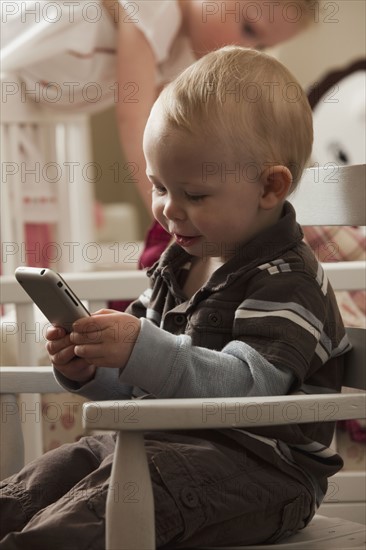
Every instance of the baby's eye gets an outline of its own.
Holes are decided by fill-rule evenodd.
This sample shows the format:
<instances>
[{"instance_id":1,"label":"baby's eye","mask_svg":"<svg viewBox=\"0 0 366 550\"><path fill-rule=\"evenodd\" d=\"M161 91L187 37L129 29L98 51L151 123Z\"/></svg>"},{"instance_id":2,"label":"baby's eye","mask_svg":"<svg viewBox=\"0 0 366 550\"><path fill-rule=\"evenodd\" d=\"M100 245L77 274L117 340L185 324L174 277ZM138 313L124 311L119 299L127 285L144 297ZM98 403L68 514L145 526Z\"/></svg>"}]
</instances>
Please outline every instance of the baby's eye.
<instances>
[{"instance_id":1,"label":"baby's eye","mask_svg":"<svg viewBox=\"0 0 366 550\"><path fill-rule=\"evenodd\" d=\"M242 33L247 36L251 36L249 37L254 38L258 35L257 34L252 24L246 21L245 21L242 26Z\"/></svg>"},{"instance_id":2,"label":"baby's eye","mask_svg":"<svg viewBox=\"0 0 366 550\"><path fill-rule=\"evenodd\" d=\"M207 195L194 195L187 193L186 192L186 197L192 202L198 202L203 200Z\"/></svg>"},{"instance_id":3,"label":"baby's eye","mask_svg":"<svg viewBox=\"0 0 366 550\"><path fill-rule=\"evenodd\" d=\"M154 185L152 188L152 192L160 196L165 194L166 192L166 191L165 187L161 186Z\"/></svg>"}]
</instances>

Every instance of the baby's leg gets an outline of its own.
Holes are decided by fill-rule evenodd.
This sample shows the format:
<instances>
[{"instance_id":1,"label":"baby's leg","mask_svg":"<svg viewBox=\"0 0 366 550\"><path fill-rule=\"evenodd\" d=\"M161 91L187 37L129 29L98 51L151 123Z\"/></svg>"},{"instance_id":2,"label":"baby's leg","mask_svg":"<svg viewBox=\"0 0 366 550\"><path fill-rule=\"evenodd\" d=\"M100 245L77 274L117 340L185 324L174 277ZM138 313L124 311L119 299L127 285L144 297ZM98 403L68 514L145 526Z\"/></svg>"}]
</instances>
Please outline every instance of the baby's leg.
<instances>
[{"instance_id":1,"label":"baby's leg","mask_svg":"<svg viewBox=\"0 0 366 550\"><path fill-rule=\"evenodd\" d=\"M304 526L313 514L313 496L307 485L309 481L296 470L285 472L247 451L223 434L199 431L190 433L146 433L145 443L153 486L155 509L156 543L158 547L169 544L169 548L193 548L210 545L255 544L266 541L274 541ZM109 455L96 469L57 501L38 513L21 532L9 534L0 544L0 550L66 550L99 550L105 546L105 514L106 498L113 455ZM113 488L114 499L138 497L138 483L132 480L122 486Z\"/></svg>"},{"instance_id":2,"label":"baby's leg","mask_svg":"<svg viewBox=\"0 0 366 550\"><path fill-rule=\"evenodd\" d=\"M0 541L0 550L51 550L100 550L105 547L105 510L113 457L113 453L106 457L100 465L56 501L41 510L27 523L22 531L10 532L5 538ZM183 530L181 517L175 503L163 483L158 472L152 463L155 456L170 450L171 446L170 441L146 440L146 446L150 466L158 519L158 542L162 535L167 541ZM122 487L116 487L114 491L114 498L138 498L138 485L134 482L127 483ZM78 465L73 464L72 468L76 470ZM175 469L175 460L172 465Z\"/></svg>"},{"instance_id":3,"label":"baby's leg","mask_svg":"<svg viewBox=\"0 0 366 550\"><path fill-rule=\"evenodd\" d=\"M103 460L114 451L114 438L109 435L94 437L85 437L76 443L63 445L55 450L47 452L43 456L27 465L18 473L0 482L0 540L8 533L22 530L35 514L59 499L68 492L82 479L98 468Z\"/></svg>"}]
</instances>

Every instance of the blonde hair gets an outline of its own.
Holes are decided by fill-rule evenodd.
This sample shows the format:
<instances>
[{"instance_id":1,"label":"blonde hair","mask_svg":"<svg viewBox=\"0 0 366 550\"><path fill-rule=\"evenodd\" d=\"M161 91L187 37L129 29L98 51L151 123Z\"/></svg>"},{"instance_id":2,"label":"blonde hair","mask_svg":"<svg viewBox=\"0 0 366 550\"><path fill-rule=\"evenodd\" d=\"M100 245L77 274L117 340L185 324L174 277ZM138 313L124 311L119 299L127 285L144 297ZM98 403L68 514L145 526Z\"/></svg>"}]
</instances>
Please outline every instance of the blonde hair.
<instances>
[{"instance_id":1,"label":"blonde hair","mask_svg":"<svg viewBox=\"0 0 366 550\"><path fill-rule=\"evenodd\" d=\"M295 188L311 152L313 138L312 113L306 95L297 81L285 67L274 58L262 52L236 46L227 46L208 54L189 67L163 90L159 98L167 123L196 135L215 138L233 153L241 163L250 163L255 166L258 178L266 167L276 165L286 166L291 172L293 179L291 191Z\"/></svg>"}]
</instances>

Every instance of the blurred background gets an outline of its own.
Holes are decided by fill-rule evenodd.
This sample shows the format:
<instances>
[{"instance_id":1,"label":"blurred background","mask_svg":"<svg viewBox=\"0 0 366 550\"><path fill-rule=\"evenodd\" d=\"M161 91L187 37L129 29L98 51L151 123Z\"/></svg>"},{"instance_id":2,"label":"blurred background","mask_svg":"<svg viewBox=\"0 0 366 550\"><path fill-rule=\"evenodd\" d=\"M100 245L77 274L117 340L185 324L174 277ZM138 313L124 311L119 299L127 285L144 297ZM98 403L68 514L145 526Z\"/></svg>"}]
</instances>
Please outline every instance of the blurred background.
<instances>
[{"instance_id":1,"label":"blurred background","mask_svg":"<svg viewBox=\"0 0 366 550\"><path fill-rule=\"evenodd\" d=\"M365 32L366 4L365 0L343 0L329 1L322 1L318 17L314 12L314 22L307 31L282 45L270 51L274 55L289 68L306 91L320 81L331 71L342 69L354 61L365 58L366 36ZM138 224L138 239L142 240L150 223L150 218L125 167L126 163L120 147L113 107L92 117L93 151L94 159L102 168L102 176L95 186L96 198L103 203L125 202L132 205L136 208ZM119 172L119 178L115 177Z\"/></svg>"}]
</instances>

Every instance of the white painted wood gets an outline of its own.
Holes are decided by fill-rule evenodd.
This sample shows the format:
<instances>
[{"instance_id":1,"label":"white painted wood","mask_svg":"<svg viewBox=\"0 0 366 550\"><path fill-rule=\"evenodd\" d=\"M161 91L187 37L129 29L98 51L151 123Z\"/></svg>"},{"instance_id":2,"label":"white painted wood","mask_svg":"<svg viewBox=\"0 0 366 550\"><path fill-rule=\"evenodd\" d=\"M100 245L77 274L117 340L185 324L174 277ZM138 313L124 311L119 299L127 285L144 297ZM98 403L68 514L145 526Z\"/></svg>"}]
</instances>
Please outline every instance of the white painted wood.
<instances>
[{"instance_id":1,"label":"white painted wood","mask_svg":"<svg viewBox=\"0 0 366 550\"><path fill-rule=\"evenodd\" d=\"M0 367L1 380L0 391L1 394L14 393L18 393L21 387L22 394L29 393L31 394L38 393L42 394L47 393L61 393L66 391L56 382L52 367L42 367L26 366L24 367Z\"/></svg>"},{"instance_id":2,"label":"white painted wood","mask_svg":"<svg viewBox=\"0 0 366 550\"><path fill-rule=\"evenodd\" d=\"M13 226L14 220L12 219L10 207L11 201L11 197L10 193L11 189L11 184L9 180L9 171L13 169L10 164L1 163L3 172L1 186L1 214L0 218L1 228L1 237L3 249L3 253L2 253L4 265L2 272L6 274L13 273L17 265L17 261L14 255L16 244L14 240L14 231ZM1 159L8 158L7 150L8 146L7 139L7 131L4 125L0 125L0 143Z\"/></svg>"},{"instance_id":3,"label":"white painted wood","mask_svg":"<svg viewBox=\"0 0 366 550\"><path fill-rule=\"evenodd\" d=\"M309 526L302 531L277 544L271 545L261 545L239 546L222 548L221 550L266 550L270 549L277 550L331 550L335 549L344 550L354 549L361 550L365 550L365 526L352 522L346 522L338 518L328 518L321 516L315 516ZM209 547L205 547L200 550L218 550Z\"/></svg>"},{"instance_id":4,"label":"white painted wood","mask_svg":"<svg viewBox=\"0 0 366 550\"><path fill-rule=\"evenodd\" d=\"M121 544L120 531L124 532L123 547L132 550L152 550L155 546L154 502L150 475L144 445L143 433L127 433L119 432L116 444L117 457L113 464L110 484L107 501L106 530L106 550L121 550Z\"/></svg>"},{"instance_id":5,"label":"white painted wood","mask_svg":"<svg viewBox=\"0 0 366 550\"><path fill-rule=\"evenodd\" d=\"M34 460L43 454L43 441L42 418L42 408L41 393L28 393L24 394L22 393L18 395L18 403L20 415L21 429L23 435L24 447L24 465Z\"/></svg>"},{"instance_id":6,"label":"white painted wood","mask_svg":"<svg viewBox=\"0 0 366 550\"><path fill-rule=\"evenodd\" d=\"M134 401L110 401L92 402L84 404L83 422L86 429L135 431L189 429L216 429L291 424L361 418L366 414L366 393L349 394L303 395L233 398L161 399Z\"/></svg>"},{"instance_id":7,"label":"white painted wood","mask_svg":"<svg viewBox=\"0 0 366 550\"><path fill-rule=\"evenodd\" d=\"M363 465L361 463L359 471L352 471L342 470L329 479L328 490L324 500L318 511L319 514L331 517L336 517L364 524L366 524L366 484L365 480L366 460L366 448L365 450L365 459Z\"/></svg>"},{"instance_id":8,"label":"white painted wood","mask_svg":"<svg viewBox=\"0 0 366 550\"><path fill-rule=\"evenodd\" d=\"M35 385L31 394L23 395L18 395L18 402L21 406L20 417L21 429L23 434L24 446L24 462L27 463L42 455L43 451L43 443L42 422L39 414L41 403L40 388ZM17 325L18 332L16 336L18 337L18 365L30 364L33 365L37 364L37 353L39 348L40 334L40 325L35 321L34 308L31 304L22 304L16 304L16 310L17 320L22 320ZM18 384L13 391L16 395L22 387L19 383L20 379L18 377ZM11 467L16 471L16 465L11 461ZM3 381L1 377L1 386Z\"/></svg>"},{"instance_id":9,"label":"white painted wood","mask_svg":"<svg viewBox=\"0 0 366 550\"><path fill-rule=\"evenodd\" d=\"M20 413L15 393L10 395L3 392L0 396L0 405L1 409L0 420L0 447L1 451L0 470L0 480L3 479L20 470L24 462L24 443L22 435Z\"/></svg>"},{"instance_id":10,"label":"white painted wood","mask_svg":"<svg viewBox=\"0 0 366 550\"><path fill-rule=\"evenodd\" d=\"M346 261L344 262L331 262L322 264L324 270L334 290L358 290L365 287L366 279L366 261Z\"/></svg>"},{"instance_id":11,"label":"white painted wood","mask_svg":"<svg viewBox=\"0 0 366 550\"><path fill-rule=\"evenodd\" d=\"M341 470L329 480L328 490L324 502L330 504L339 504L340 501L345 502L353 502L357 501L366 503L366 483L360 483L359 471L347 471ZM366 523L366 514L364 520Z\"/></svg>"},{"instance_id":12,"label":"white painted wood","mask_svg":"<svg viewBox=\"0 0 366 550\"><path fill-rule=\"evenodd\" d=\"M334 518L341 518L345 520L354 522L365 525L366 523L366 503L357 501L351 502L345 502L341 501L337 503L323 503L318 510L319 514L327 517ZM360 484L360 474L358 474L358 484Z\"/></svg>"},{"instance_id":13,"label":"white painted wood","mask_svg":"<svg viewBox=\"0 0 366 550\"><path fill-rule=\"evenodd\" d=\"M104 303L109 300L116 299L134 299L150 285L145 271L137 270L128 270L124 271L104 271L81 273L61 273L76 294L84 300L100 300ZM348 280L353 277L352 289L362 288L365 283L365 262L356 261L354 262L343 262L323 264L323 267L327 274L334 290L342 290L349 289ZM1 303L31 303L31 300L12 275L0 276L0 285L2 292Z\"/></svg>"},{"instance_id":14,"label":"white painted wood","mask_svg":"<svg viewBox=\"0 0 366 550\"><path fill-rule=\"evenodd\" d=\"M88 117L84 117L81 121L71 121L66 125L59 125L59 129L62 130L62 139L56 139L56 146L59 150L58 157L63 158L64 163L71 160L78 163L75 179L69 177L65 182L67 190L67 209L63 210L62 215L68 214L70 218L70 240L78 244L79 250L85 251L90 244L95 244L94 201L94 187L93 176L88 168L92 163L91 131ZM83 253L77 253L74 258L71 267L69 260L63 261L61 269L79 272L94 270L93 261L89 260ZM65 191L60 190L59 197Z\"/></svg>"},{"instance_id":15,"label":"white painted wood","mask_svg":"<svg viewBox=\"0 0 366 550\"><path fill-rule=\"evenodd\" d=\"M362 226L366 225L365 220L366 189L365 182L365 165L339 166L330 163L326 166L306 169L296 191L288 198L294 206L297 214L297 219L301 225L349 225Z\"/></svg>"},{"instance_id":16,"label":"white painted wood","mask_svg":"<svg viewBox=\"0 0 366 550\"><path fill-rule=\"evenodd\" d=\"M64 389L55 381L52 367L0 367L1 385L0 383L1 420L3 432L2 437L9 444L1 447L1 463L0 480L20 470L22 466L43 454L42 429L42 409L41 394L48 393L64 393ZM16 395L21 387L22 392L17 400ZM9 402L11 397L14 398L10 407Z\"/></svg>"},{"instance_id":17,"label":"white painted wood","mask_svg":"<svg viewBox=\"0 0 366 550\"><path fill-rule=\"evenodd\" d=\"M145 271L137 270L122 271L71 273L61 273L63 277L72 289L81 299L90 300L101 300L103 301L115 299L134 299L150 285ZM14 276L0 276L0 285L2 293L1 303L31 303L31 300L16 280Z\"/></svg>"},{"instance_id":18,"label":"white painted wood","mask_svg":"<svg viewBox=\"0 0 366 550\"><path fill-rule=\"evenodd\" d=\"M18 365L29 364L33 365L37 364L37 348L36 344L39 342L40 334L40 328L37 324L35 318L33 304L18 303L16 306L16 320L17 318L16 327L17 332L16 334L18 341Z\"/></svg>"},{"instance_id":19,"label":"white painted wood","mask_svg":"<svg viewBox=\"0 0 366 550\"><path fill-rule=\"evenodd\" d=\"M5 243L14 248L14 253L8 255L8 260L2 264L2 273L10 275L17 266L27 263L21 250L26 246L25 224L30 222L55 224L56 229L56 242L61 251L56 270L82 271L94 269L92 263L86 261L82 254L83 246L95 240L94 221L94 198L93 179L85 175L87 166L92 163L91 136L89 126L89 116L85 114L47 109L42 103L33 101L23 101L20 93L6 94L6 108L2 109L1 126L2 143L1 147L2 163L6 177L2 182L2 239L6 238ZM41 215L34 219L34 209L24 205L24 166L27 170L35 167L38 162L39 173L36 192L39 197L49 194L49 184L51 180L55 201L53 207L40 209ZM1 82L4 93L8 84L20 86L17 76L10 74L1 75ZM43 172L49 162L57 167L58 175L54 181L52 176ZM34 162L24 164L25 157L20 152L25 142L30 152L29 156ZM79 252L71 258L67 244L76 243ZM7 205L4 212L3 205Z\"/></svg>"},{"instance_id":20,"label":"white painted wood","mask_svg":"<svg viewBox=\"0 0 366 550\"><path fill-rule=\"evenodd\" d=\"M365 362L366 354L366 333L365 329L349 327L346 329L349 339L352 343L353 349L345 355L345 362L343 386L366 390L366 360Z\"/></svg>"}]
</instances>

